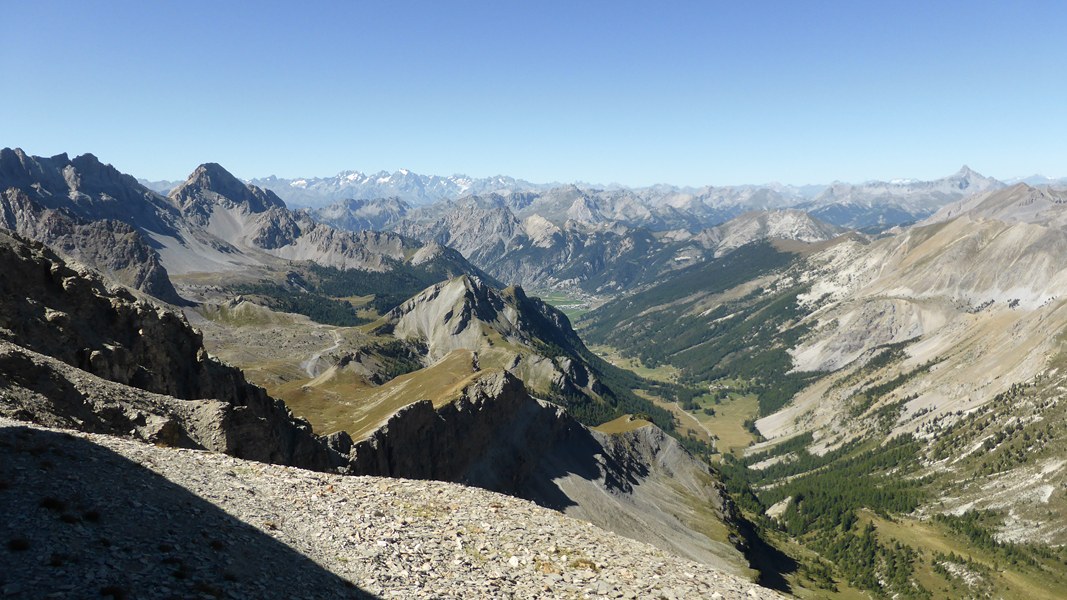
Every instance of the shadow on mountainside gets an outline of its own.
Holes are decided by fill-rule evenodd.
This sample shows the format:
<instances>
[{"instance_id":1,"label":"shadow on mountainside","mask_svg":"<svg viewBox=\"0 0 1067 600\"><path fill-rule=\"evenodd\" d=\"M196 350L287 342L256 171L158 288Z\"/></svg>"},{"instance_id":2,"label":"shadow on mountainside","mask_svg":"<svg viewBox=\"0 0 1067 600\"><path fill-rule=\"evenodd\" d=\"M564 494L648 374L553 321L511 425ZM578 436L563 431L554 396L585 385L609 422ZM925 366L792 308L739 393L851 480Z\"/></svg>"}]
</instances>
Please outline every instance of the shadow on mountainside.
<instances>
[{"instance_id":1,"label":"shadow on mountainside","mask_svg":"<svg viewBox=\"0 0 1067 600\"><path fill-rule=\"evenodd\" d=\"M19 597L163 598L374 598L296 551L156 473L108 449L68 434L18 427L0 427L0 553L0 594Z\"/></svg>"},{"instance_id":2,"label":"shadow on mountainside","mask_svg":"<svg viewBox=\"0 0 1067 600\"><path fill-rule=\"evenodd\" d=\"M518 379L504 371L484 377L467 388L462 399L436 409L429 400L415 402L395 412L382 427L354 444L352 468L357 474L428 480L450 481L530 500L542 506L561 511L578 504L555 483L558 478L575 476L596 486L601 479L606 490L629 491L637 482L634 473L644 466L621 465L605 453L605 449L589 431L554 405L542 404L531 397Z\"/></svg>"},{"instance_id":3,"label":"shadow on mountainside","mask_svg":"<svg viewBox=\"0 0 1067 600\"><path fill-rule=\"evenodd\" d=\"M764 540L752 523L746 520L741 520L739 524L739 531L748 543L744 553L752 568L758 571L759 575L756 580L759 585L785 593L792 594L793 590L785 576L797 572L799 565L796 560Z\"/></svg>"}]
</instances>

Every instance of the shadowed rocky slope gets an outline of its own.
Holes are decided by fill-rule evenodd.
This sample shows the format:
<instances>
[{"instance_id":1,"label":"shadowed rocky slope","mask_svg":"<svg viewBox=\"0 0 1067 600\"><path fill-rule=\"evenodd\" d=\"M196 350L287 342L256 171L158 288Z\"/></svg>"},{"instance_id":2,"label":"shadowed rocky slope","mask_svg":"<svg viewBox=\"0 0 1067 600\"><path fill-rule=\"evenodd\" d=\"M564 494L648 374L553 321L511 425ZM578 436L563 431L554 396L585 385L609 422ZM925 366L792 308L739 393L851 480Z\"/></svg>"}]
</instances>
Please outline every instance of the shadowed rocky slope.
<instances>
[{"instance_id":1,"label":"shadowed rocky slope","mask_svg":"<svg viewBox=\"0 0 1067 600\"><path fill-rule=\"evenodd\" d=\"M60 422L78 421L86 403L78 398L98 396L96 390L106 388L121 399L120 385L172 398L163 405L210 399L216 402L199 404L197 410L156 410L136 403L145 394L134 392L129 402L118 400L108 411L94 411L95 430L126 434L131 422L162 421L152 430L165 439L183 440L246 458L323 469L337 463L336 459L312 433L308 423L294 419L284 404L267 396L262 389L247 383L240 371L209 358L198 335L180 316L136 298L123 289L110 289L92 273L76 271L45 247L0 230L0 261L5 267L0 273L0 339L4 340L2 365L7 385L0 389L3 411L53 414ZM93 375L105 381L101 387L81 383ZM34 391L35 395L20 394L21 401L15 402L17 389ZM34 397L44 404L28 402Z\"/></svg>"}]
</instances>

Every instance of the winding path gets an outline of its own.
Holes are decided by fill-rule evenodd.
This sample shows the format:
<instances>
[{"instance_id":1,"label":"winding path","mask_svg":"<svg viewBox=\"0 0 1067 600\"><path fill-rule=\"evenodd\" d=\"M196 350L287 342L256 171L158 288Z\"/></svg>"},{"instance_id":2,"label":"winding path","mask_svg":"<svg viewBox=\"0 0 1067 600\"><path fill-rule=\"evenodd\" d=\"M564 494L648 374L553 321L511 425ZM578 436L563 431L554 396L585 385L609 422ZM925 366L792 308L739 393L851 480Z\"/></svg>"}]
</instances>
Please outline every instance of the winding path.
<instances>
[{"instance_id":1,"label":"winding path","mask_svg":"<svg viewBox=\"0 0 1067 600\"><path fill-rule=\"evenodd\" d=\"M332 345L322 349L314 353L306 360L301 363L301 367L307 373L310 378L314 378L319 374L318 369L318 364L322 356L339 348L342 341L342 337L339 331L333 330L334 341Z\"/></svg>"}]
</instances>

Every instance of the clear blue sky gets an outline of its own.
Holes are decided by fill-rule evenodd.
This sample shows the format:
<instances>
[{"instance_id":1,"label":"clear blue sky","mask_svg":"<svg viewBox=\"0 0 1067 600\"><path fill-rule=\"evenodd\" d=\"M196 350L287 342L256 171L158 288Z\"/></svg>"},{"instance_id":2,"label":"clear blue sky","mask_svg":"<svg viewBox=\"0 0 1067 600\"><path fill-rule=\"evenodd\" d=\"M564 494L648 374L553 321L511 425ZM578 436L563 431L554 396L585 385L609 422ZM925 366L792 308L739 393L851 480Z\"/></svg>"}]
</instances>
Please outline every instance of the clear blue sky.
<instances>
[{"instance_id":1,"label":"clear blue sky","mask_svg":"<svg viewBox=\"0 0 1067 600\"><path fill-rule=\"evenodd\" d=\"M698 2L487 1L193 2L0 0L0 146L18 146L36 155L91 152L126 172L151 179L181 179L200 162L217 161L239 176L327 176L348 168L369 171L405 168L427 174L511 175L537 181L704 184L853 181L948 175L965 163L989 176L1067 175L1067 2L702 1Z\"/></svg>"}]
</instances>

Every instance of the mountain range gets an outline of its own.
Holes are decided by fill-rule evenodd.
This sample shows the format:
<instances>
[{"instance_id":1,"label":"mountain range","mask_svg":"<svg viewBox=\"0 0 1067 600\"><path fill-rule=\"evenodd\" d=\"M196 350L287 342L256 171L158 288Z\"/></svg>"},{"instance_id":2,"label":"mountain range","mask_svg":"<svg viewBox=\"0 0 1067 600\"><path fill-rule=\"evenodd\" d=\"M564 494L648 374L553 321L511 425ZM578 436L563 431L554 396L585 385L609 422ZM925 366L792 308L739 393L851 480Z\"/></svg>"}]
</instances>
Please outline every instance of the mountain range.
<instances>
[{"instance_id":1,"label":"mountain range","mask_svg":"<svg viewBox=\"0 0 1067 600\"><path fill-rule=\"evenodd\" d=\"M0 255L0 416L321 471L458 482L520 497L687 558L806 597L1056 597L1067 583L1065 376L1067 194L1052 182L1003 184L965 168L941 180L834 184L818 189L772 185L723 188L537 186L509 179L426 178L407 172L303 181L242 182L217 164L205 163L162 194L90 156L41 158L0 150ZM302 190L337 202L294 211L272 186ZM531 290L553 291L556 303L594 299L574 321Z\"/></svg>"},{"instance_id":2,"label":"mountain range","mask_svg":"<svg viewBox=\"0 0 1067 600\"><path fill-rule=\"evenodd\" d=\"M633 188L617 185L563 184L536 184L506 176L475 178L459 175L450 176L422 175L406 170L368 174L347 170L333 177L282 178L274 177L255 178L247 182L272 191L294 208L309 208L327 222L343 218L345 201L358 201L353 211L366 210L364 202L393 198L408 207L426 207L471 196L502 196L521 219L535 213L555 222L572 218L584 222L615 221L656 230L686 228L693 231L720 223L748 211L798 208L834 225L858 229L881 230L923 219L948 203L976 193L1020 182L1043 186L1063 185L1063 180L1034 175L1002 182L982 175L965 166L952 175L929 181L907 179L797 186L779 184L689 187L664 184ZM150 189L165 194L182 183L178 181L139 181ZM347 228L362 227L358 220L342 227ZM375 229L385 226L383 222L368 222ZM585 197L582 203L574 204L579 195Z\"/></svg>"},{"instance_id":3,"label":"mountain range","mask_svg":"<svg viewBox=\"0 0 1067 600\"><path fill-rule=\"evenodd\" d=\"M13 229L52 242L62 227L44 229L37 215L51 209L80 224L117 223L146 250L143 262L157 267L170 286L162 292L129 277L143 298L117 286L125 271L96 274L16 235L7 237L2 299L7 352L3 414L53 425L70 426L320 470L457 481L518 495L735 573L750 574L745 553L752 528L736 514L712 471L653 423L672 428L668 412L632 391L637 378L590 353L562 313L515 287L504 288L449 247L380 232L343 232L287 209L277 194L239 181L217 164L203 164L164 197L92 157L44 159L5 149L0 185L27 210L4 209ZM65 253L91 266L107 266L118 250L106 237L85 235ZM293 417L282 398L331 435L317 438L308 422ZM325 414L342 414L343 428L329 427ZM317 324L281 308L293 308L327 322ZM602 433L588 426L615 420L619 423ZM155 304L162 299L185 309L181 314ZM248 375L214 360L208 352L244 369ZM695 503L705 508L696 516L689 507ZM334 342L313 347L325 335Z\"/></svg>"},{"instance_id":4,"label":"mountain range","mask_svg":"<svg viewBox=\"0 0 1067 600\"><path fill-rule=\"evenodd\" d=\"M348 200L307 212L312 219L346 230L391 230L427 242L432 241L457 249L469 260L498 279L541 290L556 289L579 294L606 295L628 291L649 283L662 273L765 237L825 242L846 228L875 232L928 218L941 208L977 193L1004 188L1003 184L964 167L954 175L935 181L870 182L857 185L837 183L819 190L782 186L686 189L667 186L639 189L593 189L575 185L482 195L475 194L416 207L399 198Z\"/></svg>"}]
</instances>

